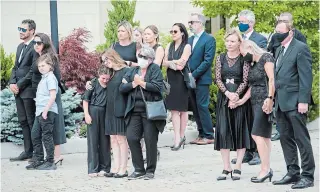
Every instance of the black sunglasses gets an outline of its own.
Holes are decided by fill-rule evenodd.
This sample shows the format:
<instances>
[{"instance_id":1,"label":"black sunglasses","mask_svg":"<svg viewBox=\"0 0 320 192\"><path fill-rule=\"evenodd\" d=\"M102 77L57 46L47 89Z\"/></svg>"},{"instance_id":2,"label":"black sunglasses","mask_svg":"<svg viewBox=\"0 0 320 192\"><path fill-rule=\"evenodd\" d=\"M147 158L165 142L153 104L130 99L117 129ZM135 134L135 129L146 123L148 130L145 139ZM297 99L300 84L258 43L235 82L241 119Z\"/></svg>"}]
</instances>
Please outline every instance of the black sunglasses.
<instances>
[{"instance_id":1,"label":"black sunglasses","mask_svg":"<svg viewBox=\"0 0 320 192\"><path fill-rule=\"evenodd\" d=\"M192 25L194 23L200 23L200 21L190 21L187 23Z\"/></svg>"},{"instance_id":2,"label":"black sunglasses","mask_svg":"<svg viewBox=\"0 0 320 192\"><path fill-rule=\"evenodd\" d=\"M18 26L18 31L25 32L23 33L27 32L27 29L19 27Z\"/></svg>"},{"instance_id":3,"label":"black sunglasses","mask_svg":"<svg viewBox=\"0 0 320 192\"><path fill-rule=\"evenodd\" d=\"M179 32L176 30L172 30L171 29L170 34L177 34Z\"/></svg>"},{"instance_id":4,"label":"black sunglasses","mask_svg":"<svg viewBox=\"0 0 320 192\"><path fill-rule=\"evenodd\" d=\"M138 54L139 59L140 58L144 58L142 59L148 60L148 57L140 54Z\"/></svg>"},{"instance_id":5,"label":"black sunglasses","mask_svg":"<svg viewBox=\"0 0 320 192\"><path fill-rule=\"evenodd\" d=\"M33 40L34 43L40 46L42 44L44 43L41 41L37 41Z\"/></svg>"}]
</instances>

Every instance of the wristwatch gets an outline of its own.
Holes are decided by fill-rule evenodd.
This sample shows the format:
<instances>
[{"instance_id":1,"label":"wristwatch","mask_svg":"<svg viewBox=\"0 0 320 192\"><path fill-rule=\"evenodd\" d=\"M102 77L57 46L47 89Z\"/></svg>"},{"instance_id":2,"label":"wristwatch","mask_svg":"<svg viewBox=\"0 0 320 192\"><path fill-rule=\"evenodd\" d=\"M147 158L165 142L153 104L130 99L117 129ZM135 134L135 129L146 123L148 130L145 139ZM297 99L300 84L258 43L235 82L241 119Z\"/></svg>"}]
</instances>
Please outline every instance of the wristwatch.
<instances>
[{"instance_id":1,"label":"wristwatch","mask_svg":"<svg viewBox=\"0 0 320 192\"><path fill-rule=\"evenodd\" d=\"M266 98L268 98L272 100L273 98L273 96L269 96Z\"/></svg>"}]
</instances>

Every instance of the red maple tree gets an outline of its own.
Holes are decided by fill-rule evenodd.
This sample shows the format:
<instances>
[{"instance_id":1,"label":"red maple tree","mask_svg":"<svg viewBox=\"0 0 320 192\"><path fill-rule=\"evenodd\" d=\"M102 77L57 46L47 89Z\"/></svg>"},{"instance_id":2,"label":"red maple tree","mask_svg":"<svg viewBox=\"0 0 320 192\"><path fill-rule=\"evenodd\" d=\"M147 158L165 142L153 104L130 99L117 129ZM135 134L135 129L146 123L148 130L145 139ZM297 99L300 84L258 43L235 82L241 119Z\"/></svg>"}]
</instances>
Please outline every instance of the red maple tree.
<instances>
[{"instance_id":1,"label":"red maple tree","mask_svg":"<svg viewBox=\"0 0 320 192\"><path fill-rule=\"evenodd\" d=\"M82 94L85 90L85 85L86 81L90 80L95 77L98 68L100 64L99 61L99 57L98 53L94 52L89 52L87 48L84 44L88 42L91 37L90 31L89 31L84 28L77 28L79 29L74 29L70 35L66 37L61 39L59 45L59 50L60 68L61 72L62 80L67 88L73 87L76 88L78 93Z\"/></svg>"}]
</instances>

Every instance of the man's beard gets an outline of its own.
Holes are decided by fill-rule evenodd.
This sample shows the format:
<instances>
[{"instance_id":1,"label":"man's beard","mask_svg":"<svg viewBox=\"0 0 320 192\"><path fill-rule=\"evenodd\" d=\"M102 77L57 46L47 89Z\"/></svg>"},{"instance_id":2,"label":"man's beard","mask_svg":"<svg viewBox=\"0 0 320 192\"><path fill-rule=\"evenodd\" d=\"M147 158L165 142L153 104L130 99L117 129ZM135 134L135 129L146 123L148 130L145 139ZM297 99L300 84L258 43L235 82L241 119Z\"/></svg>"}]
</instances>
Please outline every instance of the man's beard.
<instances>
[{"instance_id":1,"label":"man's beard","mask_svg":"<svg viewBox=\"0 0 320 192\"><path fill-rule=\"evenodd\" d=\"M27 36L23 36L19 38L22 40L24 40L29 38L30 36L31 35Z\"/></svg>"}]
</instances>

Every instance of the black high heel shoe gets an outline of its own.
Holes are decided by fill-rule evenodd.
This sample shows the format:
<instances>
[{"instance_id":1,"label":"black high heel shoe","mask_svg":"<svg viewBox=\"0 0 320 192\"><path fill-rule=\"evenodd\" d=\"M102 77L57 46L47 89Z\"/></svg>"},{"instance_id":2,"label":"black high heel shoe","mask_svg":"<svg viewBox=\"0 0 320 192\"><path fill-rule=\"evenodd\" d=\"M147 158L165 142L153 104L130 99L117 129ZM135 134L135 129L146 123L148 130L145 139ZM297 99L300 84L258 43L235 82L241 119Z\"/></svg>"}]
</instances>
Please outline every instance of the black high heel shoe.
<instances>
[{"instance_id":1,"label":"black high heel shoe","mask_svg":"<svg viewBox=\"0 0 320 192\"><path fill-rule=\"evenodd\" d=\"M186 139L184 136L183 139L182 137L178 146L174 146L170 149L173 151L178 151L181 147L182 146L184 150L184 148Z\"/></svg>"},{"instance_id":2,"label":"black high heel shoe","mask_svg":"<svg viewBox=\"0 0 320 192\"><path fill-rule=\"evenodd\" d=\"M217 178L217 181L223 180L227 180L226 179L230 172L231 176L232 179L232 171L223 170L222 173L222 175Z\"/></svg>"},{"instance_id":3,"label":"black high heel shoe","mask_svg":"<svg viewBox=\"0 0 320 192\"><path fill-rule=\"evenodd\" d=\"M258 177L253 177L251 178L251 182L256 183L262 183L267 179L269 179L269 182L271 182L273 176L273 172L271 168L269 172L269 173L263 177L259 179Z\"/></svg>"},{"instance_id":4,"label":"black high heel shoe","mask_svg":"<svg viewBox=\"0 0 320 192\"><path fill-rule=\"evenodd\" d=\"M54 162L55 166L56 165L60 162L60 165L62 165L63 159L60 159Z\"/></svg>"},{"instance_id":5,"label":"black high heel shoe","mask_svg":"<svg viewBox=\"0 0 320 192\"><path fill-rule=\"evenodd\" d=\"M241 172L240 170L236 169L233 170L233 175L231 175L232 180L236 181L234 180L240 180Z\"/></svg>"}]
</instances>

